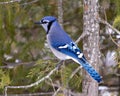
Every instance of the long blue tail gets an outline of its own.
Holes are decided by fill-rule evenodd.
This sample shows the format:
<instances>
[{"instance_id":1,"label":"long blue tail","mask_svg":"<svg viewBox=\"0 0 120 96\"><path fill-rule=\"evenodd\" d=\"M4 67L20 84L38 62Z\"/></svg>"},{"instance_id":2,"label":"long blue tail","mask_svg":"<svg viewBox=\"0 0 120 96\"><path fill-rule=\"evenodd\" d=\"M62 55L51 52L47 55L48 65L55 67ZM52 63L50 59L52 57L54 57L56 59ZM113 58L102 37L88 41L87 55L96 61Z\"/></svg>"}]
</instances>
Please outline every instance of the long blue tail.
<instances>
[{"instance_id":1,"label":"long blue tail","mask_svg":"<svg viewBox=\"0 0 120 96\"><path fill-rule=\"evenodd\" d=\"M98 82L98 83L102 81L102 79L98 72L87 62L85 58L81 58L77 61L79 61L83 68L87 71L90 76Z\"/></svg>"}]
</instances>

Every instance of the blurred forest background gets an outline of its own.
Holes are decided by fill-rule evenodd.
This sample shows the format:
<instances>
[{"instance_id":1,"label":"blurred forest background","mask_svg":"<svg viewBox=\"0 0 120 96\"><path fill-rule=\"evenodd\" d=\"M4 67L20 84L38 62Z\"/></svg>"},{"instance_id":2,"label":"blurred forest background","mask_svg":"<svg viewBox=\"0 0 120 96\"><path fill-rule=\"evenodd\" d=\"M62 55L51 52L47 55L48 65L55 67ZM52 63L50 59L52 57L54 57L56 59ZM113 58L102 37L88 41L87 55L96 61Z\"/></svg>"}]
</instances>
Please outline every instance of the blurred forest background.
<instances>
[{"instance_id":1,"label":"blurred forest background","mask_svg":"<svg viewBox=\"0 0 120 96\"><path fill-rule=\"evenodd\" d=\"M39 20L46 15L50 15L58 17L58 0L0 0L0 94L4 94L4 90L5 86L9 85L13 85L17 86L22 85L27 85L37 81L48 74L56 65L59 60L53 55L47 45L45 34L46 34L42 27L34 24L34 22ZM99 0L99 9L100 17L106 21L111 25L118 30L119 34L114 31L108 27L104 24L100 23L100 48L101 54L100 73L103 77L104 82L100 85L99 89L100 93L100 96L120 96L120 0ZM82 86L82 79L81 70L77 71L72 78L71 75L72 73L79 65L74 62L70 61L65 63L57 72L53 73L50 80L46 80L42 82L36 86L26 89L9 89L6 91L10 94L20 94L44 93L41 96L51 96L57 88L57 86L61 86L61 92L56 96L64 96L64 90L70 89L71 90L78 93L81 92ZM78 37L82 34L83 30L83 0L63 0L63 26L67 33L72 37L74 41L78 39ZM82 39L77 45L82 49ZM107 94L109 95L102 95ZM41 95L34 95L39 96Z\"/></svg>"}]
</instances>

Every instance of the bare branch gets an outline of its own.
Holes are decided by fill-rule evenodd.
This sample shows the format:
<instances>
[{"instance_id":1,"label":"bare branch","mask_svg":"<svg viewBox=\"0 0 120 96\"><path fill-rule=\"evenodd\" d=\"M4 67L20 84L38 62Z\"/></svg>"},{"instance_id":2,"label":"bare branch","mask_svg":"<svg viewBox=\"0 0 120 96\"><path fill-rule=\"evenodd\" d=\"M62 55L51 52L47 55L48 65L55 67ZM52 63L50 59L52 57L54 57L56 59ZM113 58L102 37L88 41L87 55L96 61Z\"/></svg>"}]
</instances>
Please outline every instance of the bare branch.
<instances>
[{"instance_id":1,"label":"bare branch","mask_svg":"<svg viewBox=\"0 0 120 96\"><path fill-rule=\"evenodd\" d=\"M53 88L54 92L56 91L55 88L54 84L51 78L49 78L50 81Z\"/></svg>"},{"instance_id":2,"label":"bare branch","mask_svg":"<svg viewBox=\"0 0 120 96\"><path fill-rule=\"evenodd\" d=\"M33 83L29 85L21 86L6 86L5 89L5 96L7 96L7 90L8 88L13 89L15 89L20 88L18 89L23 88L29 88L39 84L40 83L45 80L49 78L58 68L56 66L52 71L48 72L50 73L44 77L36 82Z\"/></svg>"},{"instance_id":3,"label":"bare branch","mask_svg":"<svg viewBox=\"0 0 120 96\"><path fill-rule=\"evenodd\" d=\"M83 32L75 42L76 43L77 43L87 35L88 34L84 32L84 34Z\"/></svg>"},{"instance_id":4,"label":"bare branch","mask_svg":"<svg viewBox=\"0 0 120 96\"><path fill-rule=\"evenodd\" d=\"M114 74L119 77L120 77L120 74L118 73Z\"/></svg>"},{"instance_id":5,"label":"bare branch","mask_svg":"<svg viewBox=\"0 0 120 96\"><path fill-rule=\"evenodd\" d=\"M109 36L110 34L110 39L111 39L113 43L119 47L120 47L120 45L116 42L115 41L112 37L110 33Z\"/></svg>"},{"instance_id":6,"label":"bare branch","mask_svg":"<svg viewBox=\"0 0 120 96\"><path fill-rule=\"evenodd\" d=\"M75 69L72 73L70 77L70 80L82 67L83 66L79 66L79 67Z\"/></svg>"},{"instance_id":7,"label":"bare branch","mask_svg":"<svg viewBox=\"0 0 120 96\"><path fill-rule=\"evenodd\" d=\"M50 78L51 75L56 71L57 71L60 66L58 66L56 67L47 74L49 75L47 75L36 82L33 83L29 85L21 86L6 86L5 89L5 96L7 96L7 90L8 88L13 89L17 89L24 88L24 89L32 87L39 84L40 83L45 80ZM60 61L59 63L61 63Z\"/></svg>"},{"instance_id":8,"label":"bare branch","mask_svg":"<svg viewBox=\"0 0 120 96\"><path fill-rule=\"evenodd\" d=\"M15 63L3 62L2 63L7 65L3 66L0 66L0 68L6 68L11 69L21 65L29 65L27 66L31 65L34 65L36 63L34 62L25 62Z\"/></svg>"},{"instance_id":9,"label":"bare branch","mask_svg":"<svg viewBox=\"0 0 120 96\"><path fill-rule=\"evenodd\" d=\"M28 5L34 3L35 3L39 0L33 0L33 1L21 4L24 5Z\"/></svg>"},{"instance_id":10,"label":"bare branch","mask_svg":"<svg viewBox=\"0 0 120 96\"><path fill-rule=\"evenodd\" d=\"M53 92L39 92L37 93L30 93L26 94L28 93L24 94L8 94L8 96L53 96L51 95L55 93ZM1 96L6 96L4 95L0 95Z\"/></svg>"},{"instance_id":11,"label":"bare branch","mask_svg":"<svg viewBox=\"0 0 120 96\"><path fill-rule=\"evenodd\" d=\"M103 20L104 19L98 18L99 21L100 22L106 25L107 26L112 29L113 31L116 32L117 34L120 34L120 31L119 31L111 25L107 21ZM109 34L109 35L114 44L117 45L118 47L120 47L120 45L116 43L115 40L112 38L111 34ZM109 30L108 31L109 31ZM109 32L110 33L110 32Z\"/></svg>"},{"instance_id":12,"label":"bare branch","mask_svg":"<svg viewBox=\"0 0 120 96\"><path fill-rule=\"evenodd\" d=\"M12 1L0 2L0 5L9 4L17 2L20 3L22 1L20 0L10 0ZM34 3L35 3L39 0L32 0L34 1L24 3L20 5L28 5Z\"/></svg>"},{"instance_id":13,"label":"bare branch","mask_svg":"<svg viewBox=\"0 0 120 96\"><path fill-rule=\"evenodd\" d=\"M115 32L118 34L120 34L120 31L119 31L107 22L107 18L105 8L104 10L105 20L104 20L100 18L98 18L99 22L100 22L106 25L110 28ZM118 45L117 42L114 42L116 41L112 38L111 34L109 34L110 37L114 44L118 46L119 47L120 47L119 43ZM109 30L107 31L110 33Z\"/></svg>"},{"instance_id":14,"label":"bare branch","mask_svg":"<svg viewBox=\"0 0 120 96\"><path fill-rule=\"evenodd\" d=\"M100 18L98 18L99 22L100 22L106 25L118 34L120 34L120 31L119 31L111 25L106 21Z\"/></svg>"},{"instance_id":15,"label":"bare branch","mask_svg":"<svg viewBox=\"0 0 120 96\"><path fill-rule=\"evenodd\" d=\"M58 92L62 89L61 88L60 86L55 92L53 95L53 96L57 96Z\"/></svg>"},{"instance_id":16,"label":"bare branch","mask_svg":"<svg viewBox=\"0 0 120 96\"><path fill-rule=\"evenodd\" d=\"M18 2L22 1L20 0L13 0L5 2L0 2L0 4L8 4Z\"/></svg>"}]
</instances>

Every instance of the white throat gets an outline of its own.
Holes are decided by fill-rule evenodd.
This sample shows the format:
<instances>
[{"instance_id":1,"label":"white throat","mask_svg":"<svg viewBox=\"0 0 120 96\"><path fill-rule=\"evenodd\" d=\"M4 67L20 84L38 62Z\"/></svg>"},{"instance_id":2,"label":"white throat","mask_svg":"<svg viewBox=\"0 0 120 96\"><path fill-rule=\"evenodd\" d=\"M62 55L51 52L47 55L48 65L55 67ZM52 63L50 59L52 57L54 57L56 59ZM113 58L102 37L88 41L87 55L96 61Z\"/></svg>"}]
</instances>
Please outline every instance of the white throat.
<instances>
[{"instance_id":1,"label":"white throat","mask_svg":"<svg viewBox=\"0 0 120 96\"><path fill-rule=\"evenodd\" d=\"M44 24L42 24L42 26L47 33L48 27L48 23Z\"/></svg>"}]
</instances>

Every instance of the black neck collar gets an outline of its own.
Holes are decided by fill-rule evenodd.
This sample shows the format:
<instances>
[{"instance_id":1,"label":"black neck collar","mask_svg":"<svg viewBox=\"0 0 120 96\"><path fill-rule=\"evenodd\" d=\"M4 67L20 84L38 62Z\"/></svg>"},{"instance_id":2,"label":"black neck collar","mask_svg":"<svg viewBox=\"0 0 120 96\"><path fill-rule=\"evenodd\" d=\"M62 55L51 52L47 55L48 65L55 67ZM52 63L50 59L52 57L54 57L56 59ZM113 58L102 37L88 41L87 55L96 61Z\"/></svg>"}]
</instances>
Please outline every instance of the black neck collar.
<instances>
[{"instance_id":1,"label":"black neck collar","mask_svg":"<svg viewBox=\"0 0 120 96\"><path fill-rule=\"evenodd\" d=\"M54 21L53 19L50 23L49 21L47 28L48 26L47 30L48 28L47 33L48 34L49 33L51 26L56 19Z\"/></svg>"}]
</instances>

